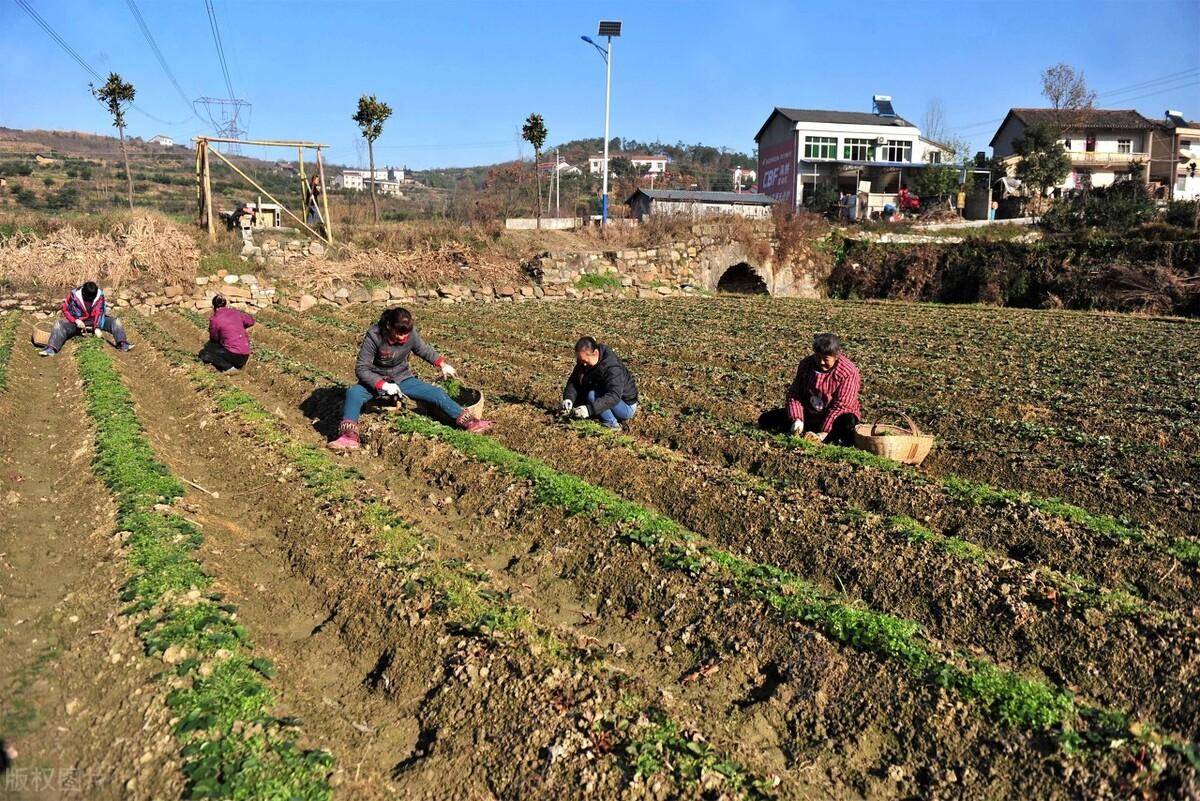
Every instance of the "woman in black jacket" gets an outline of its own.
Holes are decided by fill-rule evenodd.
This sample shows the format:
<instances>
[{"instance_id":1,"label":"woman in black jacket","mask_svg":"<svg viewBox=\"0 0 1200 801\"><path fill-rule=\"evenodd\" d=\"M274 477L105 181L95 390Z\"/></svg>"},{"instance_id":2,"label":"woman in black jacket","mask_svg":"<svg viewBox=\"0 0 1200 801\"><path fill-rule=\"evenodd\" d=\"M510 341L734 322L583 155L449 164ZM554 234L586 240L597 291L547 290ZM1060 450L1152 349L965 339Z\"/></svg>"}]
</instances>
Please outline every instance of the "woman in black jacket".
<instances>
[{"instance_id":1,"label":"woman in black jacket","mask_svg":"<svg viewBox=\"0 0 1200 801\"><path fill-rule=\"evenodd\" d=\"M564 414L571 414L580 419L597 418L604 426L619 430L621 422L629 420L637 413L638 393L635 379L617 355L606 345L597 342L593 337L586 336L579 339L575 346L576 363L563 392L562 409Z\"/></svg>"}]
</instances>

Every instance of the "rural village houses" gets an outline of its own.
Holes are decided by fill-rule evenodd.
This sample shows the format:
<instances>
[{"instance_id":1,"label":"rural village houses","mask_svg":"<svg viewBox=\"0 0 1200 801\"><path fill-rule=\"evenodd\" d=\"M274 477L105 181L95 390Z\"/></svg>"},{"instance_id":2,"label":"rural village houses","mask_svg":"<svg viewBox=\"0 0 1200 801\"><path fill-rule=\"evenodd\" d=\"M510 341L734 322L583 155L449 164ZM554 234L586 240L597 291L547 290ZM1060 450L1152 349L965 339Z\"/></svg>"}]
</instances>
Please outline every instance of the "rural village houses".
<instances>
[{"instance_id":1,"label":"rural village houses","mask_svg":"<svg viewBox=\"0 0 1200 801\"><path fill-rule=\"evenodd\" d=\"M406 168L389 167L375 168L374 175L374 182L379 193L397 195L401 194L402 186L406 181ZM371 181L372 173L370 169L347 169L332 179L331 187L336 190L359 191L365 191Z\"/></svg>"},{"instance_id":2,"label":"rural village houses","mask_svg":"<svg viewBox=\"0 0 1200 801\"><path fill-rule=\"evenodd\" d=\"M1151 120L1132 109L1092 109L1068 113L1068 121L1060 139L1071 161L1071 171L1055 189L1062 191L1088 187L1104 187L1129 178L1140 170L1141 179L1156 189L1156 196L1173 199L1195 199L1200 196L1200 178L1195 177L1200 135L1200 123L1185 121L1179 111L1168 111L1163 120ZM1013 142L1030 126L1037 124L1060 124L1064 113L1053 109L1011 108L990 142L994 155L1005 162L1011 174L1020 157L1014 153Z\"/></svg>"},{"instance_id":3,"label":"rural village houses","mask_svg":"<svg viewBox=\"0 0 1200 801\"><path fill-rule=\"evenodd\" d=\"M827 186L846 193L867 192L869 212L881 210L885 204L897 205L900 188L906 188L915 171L950 160L954 154L944 145L924 137L918 127L895 113L890 96L874 95L871 112L839 111L775 107L755 137L759 154L757 173L761 192L793 207L799 207L811 198L817 186Z\"/></svg>"},{"instance_id":4,"label":"rural village houses","mask_svg":"<svg viewBox=\"0 0 1200 801\"><path fill-rule=\"evenodd\" d=\"M609 155L610 160L617 158L623 158L630 161L639 174L648 175L661 175L665 173L668 160L667 156L629 154L614 152ZM598 174L602 172L604 163L604 158L602 154L597 154L589 158L589 170L591 174Z\"/></svg>"}]
</instances>

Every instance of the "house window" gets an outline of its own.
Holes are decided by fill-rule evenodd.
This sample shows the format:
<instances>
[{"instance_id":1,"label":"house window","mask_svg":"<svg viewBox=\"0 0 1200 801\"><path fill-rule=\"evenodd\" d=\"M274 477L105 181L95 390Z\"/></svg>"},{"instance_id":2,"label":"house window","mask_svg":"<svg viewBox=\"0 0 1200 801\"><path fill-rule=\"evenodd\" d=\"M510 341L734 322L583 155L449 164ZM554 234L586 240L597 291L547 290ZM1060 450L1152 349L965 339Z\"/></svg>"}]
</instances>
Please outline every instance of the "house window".
<instances>
[{"instance_id":1,"label":"house window","mask_svg":"<svg viewBox=\"0 0 1200 801\"><path fill-rule=\"evenodd\" d=\"M942 152L938 150L931 150L926 152L926 162L932 164L938 164L942 163Z\"/></svg>"},{"instance_id":2,"label":"house window","mask_svg":"<svg viewBox=\"0 0 1200 801\"><path fill-rule=\"evenodd\" d=\"M1087 136L1085 142L1085 148L1086 152L1096 152L1096 136Z\"/></svg>"},{"instance_id":3,"label":"house window","mask_svg":"<svg viewBox=\"0 0 1200 801\"><path fill-rule=\"evenodd\" d=\"M814 159L836 159L837 137L825 137L805 136L805 158Z\"/></svg>"},{"instance_id":4,"label":"house window","mask_svg":"<svg viewBox=\"0 0 1200 801\"><path fill-rule=\"evenodd\" d=\"M888 140L886 144L883 148L883 161L894 162L907 162L911 161L912 149L912 143L909 141L897 140Z\"/></svg>"},{"instance_id":5,"label":"house window","mask_svg":"<svg viewBox=\"0 0 1200 801\"><path fill-rule=\"evenodd\" d=\"M847 160L860 161L867 161L872 160L873 154L873 144L872 140L861 138L845 138L843 148L843 158Z\"/></svg>"},{"instance_id":6,"label":"house window","mask_svg":"<svg viewBox=\"0 0 1200 801\"><path fill-rule=\"evenodd\" d=\"M1131 141L1130 139L1119 139L1117 142L1117 153L1128 154L1132 152Z\"/></svg>"},{"instance_id":7,"label":"house window","mask_svg":"<svg viewBox=\"0 0 1200 801\"><path fill-rule=\"evenodd\" d=\"M1072 139L1064 139L1064 149L1069 152L1072 148Z\"/></svg>"}]
</instances>

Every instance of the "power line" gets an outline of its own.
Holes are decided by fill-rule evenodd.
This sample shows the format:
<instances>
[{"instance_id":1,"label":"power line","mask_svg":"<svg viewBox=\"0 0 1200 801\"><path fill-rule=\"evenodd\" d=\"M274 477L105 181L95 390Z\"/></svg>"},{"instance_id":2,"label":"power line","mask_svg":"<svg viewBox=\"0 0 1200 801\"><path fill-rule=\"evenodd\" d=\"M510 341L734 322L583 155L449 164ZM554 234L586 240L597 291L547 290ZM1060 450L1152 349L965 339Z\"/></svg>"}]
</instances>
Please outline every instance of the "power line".
<instances>
[{"instance_id":1,"label":"power line","mask_svg":"<svg viewBox=\"0 0 1200 801\"><path fill-rule=\"evenodd\" d=\"M1200 78L1200 68L1190 68L1181 71L1160 76L1098 94L1097 99L1107 98L1123 103L1127 103L1167 92L1187 88L1197 83L1196 78ZM1000 122L1005 118L1001 117L966 125L949 128L949 132L968 133ZM1119 96L1149 88L1163 85L1164 84L1175 84L1149 92L1121 98Z\"/></svg>"},{"instance_id":2,"label":"power line","mask_svg":"<svg viewBox=\"0 0 1200 801\"><path fill-rule=\"evenodd\" d=\"M139 9L135 0L125 0L140 29L164 73L168 78L183 101L196 119L203 123L204 121L196 112L191 102L186 95L166 61Z\"/></svg>"},{"instance_id":3,"label":"power line","mask_svg":"<svg viewBox=\"0 0 1200 801\"><path fill-rule=\"evenodd\" d=\"M210 22L210 27L216 48L219 62L223 75L229 98L231 100L236 99L232 85L222 42L216 17L216 12L211 0L205 0L205 4Z\"/></svg>"},{"instance_id":4,"label":"power line","mask_svg":"<svg viewBox=\"0 0 1200 801\"><path fill-rule=\"evenodd\" d=\"M22 8L47 34L62 49L86 72L92 76L97 83L102 83L104 79L101 74L79 55L54 28L39 15L29 4L26 0L15 0L18 6ZM131 103L130 107L134 110L151 119L164 125L180 125L188 120L170 121L158 117Z\"/></svg>"}]
</instances>

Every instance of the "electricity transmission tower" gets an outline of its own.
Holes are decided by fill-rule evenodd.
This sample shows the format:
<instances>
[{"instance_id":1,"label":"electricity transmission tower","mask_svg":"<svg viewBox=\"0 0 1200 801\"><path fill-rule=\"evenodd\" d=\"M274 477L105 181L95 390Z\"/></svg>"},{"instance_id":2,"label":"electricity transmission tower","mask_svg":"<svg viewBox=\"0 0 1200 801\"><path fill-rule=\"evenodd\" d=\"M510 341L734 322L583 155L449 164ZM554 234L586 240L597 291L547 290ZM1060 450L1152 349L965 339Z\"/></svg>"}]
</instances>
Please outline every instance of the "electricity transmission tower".
<instances>
[{"instance_id":1,"label":"electricity transmission tower","mask_svg":"<svg viewBox=\"0 0 1200 801\"><path fill-rule=\"evenodd\" d=\"M235 139L243 138L249 125L251 113L251 104L245 100L230 98L201 97L193 102L194 106L204 114L210 122L217 136ZM241 155L240 145L225 143L224 152L236 155Z\"/></svg>"}]
</instances>

